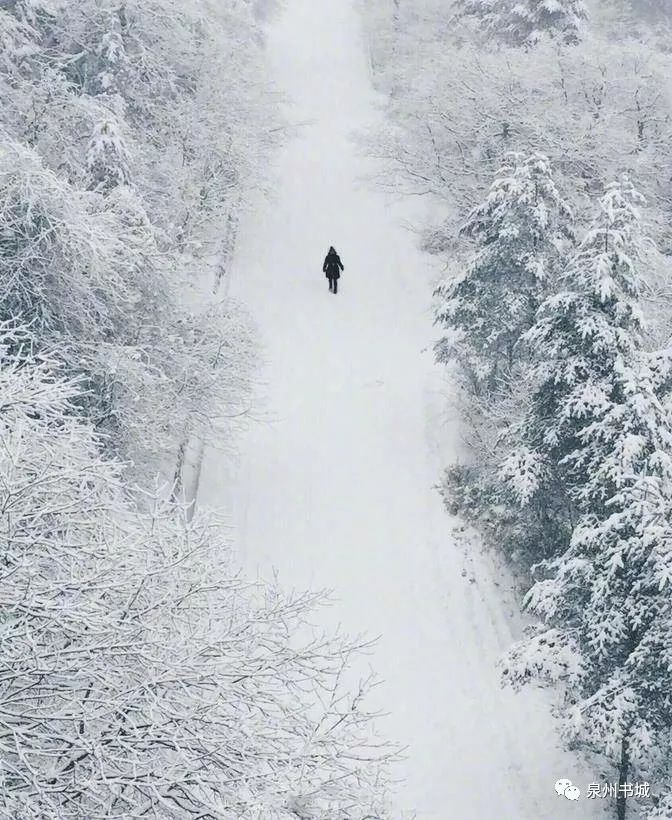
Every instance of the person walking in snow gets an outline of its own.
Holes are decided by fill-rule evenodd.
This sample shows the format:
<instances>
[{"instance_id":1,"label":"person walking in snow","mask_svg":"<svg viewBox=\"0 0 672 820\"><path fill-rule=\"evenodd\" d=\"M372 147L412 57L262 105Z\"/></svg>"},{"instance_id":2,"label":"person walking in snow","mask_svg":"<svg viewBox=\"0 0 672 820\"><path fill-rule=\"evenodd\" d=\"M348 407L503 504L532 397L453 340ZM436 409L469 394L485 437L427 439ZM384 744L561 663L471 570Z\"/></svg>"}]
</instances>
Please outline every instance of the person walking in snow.
<instances>
[{"instance_id":1,"label":"person walking in snow","mask_svg":"<svg viewBox=\"0 0 672 820\"><path fill-rule=\"evenodd\" d=\"M337 293L338 281L340 277L340 271L344 271L344 267L338 254L332 245L324 261L323 270L329 281L329 290L335 294Z\"/></svg>"}]
</instances>

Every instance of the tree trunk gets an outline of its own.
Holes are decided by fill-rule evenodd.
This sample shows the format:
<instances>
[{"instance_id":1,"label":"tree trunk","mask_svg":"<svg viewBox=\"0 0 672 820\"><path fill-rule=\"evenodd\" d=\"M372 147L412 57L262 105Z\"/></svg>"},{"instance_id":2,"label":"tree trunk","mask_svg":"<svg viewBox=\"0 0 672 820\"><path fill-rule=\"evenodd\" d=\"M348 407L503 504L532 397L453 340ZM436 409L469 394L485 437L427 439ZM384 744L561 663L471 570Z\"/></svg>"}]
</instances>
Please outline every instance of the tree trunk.
<instances>
[{"instance_id":1,"label":"tree trunk","mask_svg":"<svg viewBox=\"0 0 672 820\"><path fill-rule=\"evenodd\" d=\"M228 283L229 285L228 273L236 239L238 219L235 215L237 211L232 209L229 213L227 218L225 230L225 235L221 245L220 256L215 274L215 279L213 285L213 292L217 294L225 277L227 286L225 295L228 295ZM235 210L239 207L238 202L235 203Z\"/></svg>"},{"instance_id":2,"label":"tree trunk","mask_svg":"<svg viewBox=\"0 0 672 820\"><path fill-rule=\"evenodd\" d=\"M173 502L180 502L183 490L183 473L187 446L190 437L185 433L178 450L171 496Z\"/></svg>"},{"instance_id":3,"label":"tree trunk","mask_svg":"<svg viewBox=\"0 0 672 820\"><path fill-rule=\"evenodd\" d=\"M622 739L621 746L621 754L619 768L618 788L616 804L617 816L617 820L625 820L627 807L626 803L627 799L626 791L625 787L628 781L629 769L628 736L626 731Z\"/></svg>"},{"instance_id":4,"label":"tree trunk","mask_svg":"<svg viewBox=\"0 0 672 820\"><path fill-rule=\"evenodd\" d=\"M197 453L194 468L191 486L188 491L187 496L187 501L189 505L187 511L187 519L190 523L193 518L196 508L201 476L205 450L205 442L202 438L198 440Z\"/></svg>"}]
</instances>

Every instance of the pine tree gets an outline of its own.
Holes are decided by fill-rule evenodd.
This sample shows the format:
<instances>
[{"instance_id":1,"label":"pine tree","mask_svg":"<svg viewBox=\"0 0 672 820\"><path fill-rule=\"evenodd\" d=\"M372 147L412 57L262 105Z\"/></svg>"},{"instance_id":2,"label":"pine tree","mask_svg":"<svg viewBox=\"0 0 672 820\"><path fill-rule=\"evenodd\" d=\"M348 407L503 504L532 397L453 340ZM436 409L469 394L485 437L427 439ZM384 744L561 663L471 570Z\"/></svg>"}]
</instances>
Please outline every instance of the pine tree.
<instances>
[{"instance_id":1,"label":"pine tree","mask_svg":"<svg viewBox=\"0 0 672 820\"><path fill-rule=\"evenodd\" d=\"M102 121L95 124L87 153L87 172L89 179L89 188L104 193L120 185L128 185L131 179L130 170L129 153L116 120L108 115Z\"/></svg>"},{"instance_id":2,"label":"pine tree","mask_svg":"<svg viewBox=\"0 0 672 820\"><path fill-rule=\"evenodd\" d=\"M579 42L582 28L587 16L587 11L583 0L515 0L500 16L499 22L508 37L513 43L521 45L533 45L546 36L559 40L567 44L575 44Z\"/></svg>"},{"instance_id":3,"label":"pine tree","mask_svg":"<svg viewBox=\"0 0 672 820\"><path fill-rule=\"evenodd\" d=\"M459 361L478 392L494 390L500 381L509 376L515 364L518 340L531 326L537 308L549 283L555 276L563 255L562 248L572 239L571 212L557 189L548 160L542 155L534 154L527 158L512 154L509 163L500 172L486 200L472 211L461 233L477 242L478 249L460 277L439 287L436 293L440 301L435 320L448 332L436 346L437 360L445 362L455 359Z\"/></svg>"},{"instance_id":4,"label":"pine tree","mask_svg":"<svg viewBox=\"0 0 672 820\"><path fill-rule=\"evenodd\" d=\"M581 450L571 453L569 459L580 461L590 479L576 490L581 512L567 551L543 566L547 579L536 583L528 595L526 606L543 620L530 639L512 649L507 676L518 684L533 678L562 683L567 687L562 727L568 744L608 757L621 783L643 780L659 781L672 753L672 480L672 427L669 413L657 396L662 381L668 384L672 354L667 352L664 368L642 356L633 358L629 366L620 356L614 368L613 394L608 403L586 419L580 435ZM622 793L617 802L618 818L625 817L626 797Z\"/></svg>"},{"instance_id":5,"label":"pine tree","mask_svg":"<svg viewBox=\"0 0 672 820\"><path fill-rule=\"evenodd\" d=\"M477 24L483 31L487 31L493 28L498 18L497 10L500 3L496 0L457 0L456 5L458 14L473 18Z\"/></svg>"},{"instance_id":6,"label":"pine tree","mask_svg":"<svg viewBox=\"0 0 672 820\"><path fill-rule=\"evenodd\" d=\"M132 67L126 53L123 34L127 26L125 6L114 9L108 9L102 21L103 32L96 47L88 57L84 75L86 79L84 87L86 93L95 99L100 116L94 123L87 151L86 160L89 188L102 192L107 192L120 185L127 185L130 181L130 155L123 133L126 105L123 95L124 86L132 74Z\"/></svg>"},{"instance_id":7,"label":"pine tree","mask_svg":"<svg viewBox=\"0 0 672 820\"><path fill-rule=\"evenodd\" d=\"M530 503L521 511L516 493L522 490L523 478L531 473L534 465L524 466L520 457L512 470L517 484L514 489L501 463L507 455L507 443L516 438L518 420L524 415L527 391L526 352L519 342L534 320L536 309L557 275L573 237L571 212L555 185L547 158L534 154L526 159L514 155L493 185L486 201L472 212L463 232L478 242L477 250L463 274L439 288L440 305L437 320L448 332L437 345L437 357L441 362L456 361L464 384L462 411L469 419L476 464L466 469L459 465L446 471L443 492L447 506L478 525L486 534L495 538L506 555L524 572L539 556L540 544L554 544L558 536L549 529L546 510Z\"/></svg>"},{"instance_id":8,"label":"pine tree","mask_svg":"<svg viewBox=\"0 0 672 820\"><path fill-rule=\"evenodd\" d=\"M583 26L588 16L584 0L459 0L458 7L461 13L475 19L479 28L494 37L514 46L532 46L545 37L549 37L571 45L579 42Z\"/></svg>"},{"instance_id":9,"label":"pine tree","mask_svg":"<svg viewBox=\"0 0 672 820\"><path fill-rule=\"evenodd\" d=\"M622 783L659 774L672 752L672 656L669 652L672 618L672 419L662 398L670 388L672 350L653 355L642 353L642 323L638 302L644 243L637 206L642 200L627 179L610 186L600 202L601 213L565 272L562 291L546 300L526 340L537 352L539 381L530 428L536 435L531 448L549 475L561 475L569 491L575 523L567 549L541 566L545 578L532 585L525 605L542 619L542 625L512 651L504 675L516 685L535 679L565 684L564 732L569 743L608 756ZM617 802L618 818L625 817L626 799L623 793ZM558 485L541 483L546 499Z\"/></svg>"},{"instance_id":10,"label":"pine tree","mask_svg":"<svg viewBox=\"0 0 672 820\"><path fill-rule=\"evenodd\" d=\"M636 265L637 258L643 255L645 242L642 232L638 207L643 199L627 178L609 186L600 202L599 214L561 278L560 288L541 305L534 324L525 334L523 341L534 362L534 392L521 439L522 455L533 454L536 491L553 495L559 484L569 487L585 482L585 470L579 462L568 462L564 458L578 448L578 437L587 417L604 405L613 390L612 379L619 356L627 361L641 345L642 321L639 299L641 284Z\"/></svg>"},{"instance_id":11,"label":"pine tree","mask_svg":"<svg viewBox=\"0 0 672 820\"><path fill-rule=\"evenodd\" d=\"M96 46L88 58L86 92L92 95L123 95L125 85L133 74L133 68L126 51L124 35L128 27L125 7L123 4L115 8L106 9L100 27L102 31Z\"/></svg>"}]
</instances>

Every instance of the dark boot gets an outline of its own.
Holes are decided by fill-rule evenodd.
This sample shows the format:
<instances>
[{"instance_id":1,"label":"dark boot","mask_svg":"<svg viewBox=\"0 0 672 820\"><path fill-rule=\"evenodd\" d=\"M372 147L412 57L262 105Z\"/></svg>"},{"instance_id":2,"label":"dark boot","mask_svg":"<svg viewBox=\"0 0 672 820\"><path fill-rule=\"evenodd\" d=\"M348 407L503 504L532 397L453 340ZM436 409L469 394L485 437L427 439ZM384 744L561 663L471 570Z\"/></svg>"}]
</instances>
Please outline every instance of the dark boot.
<instances>
[{"instance_id":1,"label":"dark boot","mask_svg":"<svg viewBox=\"0 0 672 820\"><path fill-rule=\"evenodd\" d=\"M334 279L333 282L333 293L336 294L338 289L338 279Z\"/></svg>"}]
</instances>

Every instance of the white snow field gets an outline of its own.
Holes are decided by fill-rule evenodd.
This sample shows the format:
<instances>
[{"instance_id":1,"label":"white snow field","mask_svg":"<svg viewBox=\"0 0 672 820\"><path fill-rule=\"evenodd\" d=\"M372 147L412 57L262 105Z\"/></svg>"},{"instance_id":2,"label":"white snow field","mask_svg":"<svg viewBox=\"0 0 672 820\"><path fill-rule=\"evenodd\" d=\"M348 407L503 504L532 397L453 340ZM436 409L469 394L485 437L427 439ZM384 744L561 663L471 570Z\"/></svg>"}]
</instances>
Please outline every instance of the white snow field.
<instances>
[{"instance_id":1,"label":"white snow field","mask_svg":"<svg viewBox=\"0 0 672 820\"><path fill-rule=\"evenodd\" d=\"M352 140L352 132L374 123L380 101L372 89L359 15L352 0L287 0L285 10L269 26L269 52L278 87L287 97L287 117L296 127L279 155L273 196L256 201L243 222L229 289L251 309L263 337L265 363L256 418L241 441L237 467L216 451L206 454L199 502L229 508L241 557L248 570L268 577L276 568L283 586L333 589L335 602L323 615L325 625L380 638L369 660L384 682L375 694L389 715L382 720L382 730L408 748L395 803L399 816L446 820L557 820L598 817L602 800L569 801L555 794L554 781L565 776L584 788L598 773L580 772L573 756L559 751L545 693L502 691L495 664L520 628L506 579L476 547L466 554L434 487L458 437L440 426L446 406L444 372L432 362L431 283L437 272L402 223L409 205L391 205L362 178L373 166ZM338 295L330 294L320 266L330 243L340 252L345 268Z\"/></svg>"}]
</instances>

